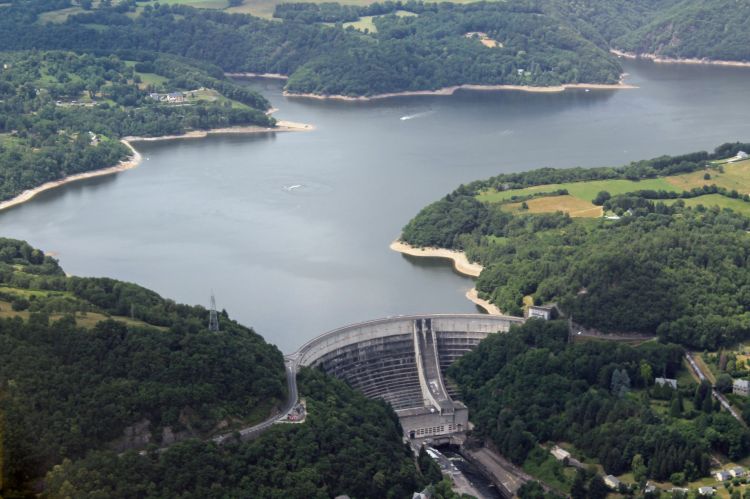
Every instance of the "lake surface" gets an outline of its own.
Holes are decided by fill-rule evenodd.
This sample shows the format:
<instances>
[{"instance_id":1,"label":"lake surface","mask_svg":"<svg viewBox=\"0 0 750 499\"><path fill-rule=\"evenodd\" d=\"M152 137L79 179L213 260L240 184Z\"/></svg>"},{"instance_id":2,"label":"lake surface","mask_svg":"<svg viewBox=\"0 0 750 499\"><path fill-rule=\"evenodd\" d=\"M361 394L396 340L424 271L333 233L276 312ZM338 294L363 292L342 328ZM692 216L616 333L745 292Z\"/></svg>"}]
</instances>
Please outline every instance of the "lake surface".
<instances>
[{"instance_id":1,"label":"lake surface","mask_svg":"<svg viewBox=\"0 0 750 499\"><path fill-rule=\"evenodd\" d=\"M630 82L641 89L541 94L514 92L462 92L450 97L407 97L361 104L284 99L276 82L253 82L279 110L278 118L315 124L316 131L248 136L216 136L205 139L135 144L147 160L135 170L81 182L41 194L29 203L0 213L0 235L23 239L57 256L67 272L85 276L108 276L141 284L180 302L208 304L213 289L219 308L226 308L230 316L253 328L288 353L311 337L344 324L395 314L477 311L463 296L473 281L458 275L444 262L405 258L387 248L405 223L422 207L463 183L497 174L547 166L557 167L619 165L633 160L710 148L727 141L749 140L750 69L664 65L643 62L624 62Z\"/></svg>"}]
</instances>

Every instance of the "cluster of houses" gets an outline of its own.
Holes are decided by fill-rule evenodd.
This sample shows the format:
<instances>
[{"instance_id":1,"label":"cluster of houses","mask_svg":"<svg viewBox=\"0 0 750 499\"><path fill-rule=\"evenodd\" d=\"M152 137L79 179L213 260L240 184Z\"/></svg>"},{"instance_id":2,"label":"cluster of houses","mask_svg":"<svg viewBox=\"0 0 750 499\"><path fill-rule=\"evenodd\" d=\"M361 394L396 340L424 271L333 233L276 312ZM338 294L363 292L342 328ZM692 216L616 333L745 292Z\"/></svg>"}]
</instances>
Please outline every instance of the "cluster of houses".
<instances>
[{"instance_id":1,"label":"cluster of houses","mask_svg":"<svg viewBox=\"0 0 750 499\"><path fill-rule=\"evenodd\" d=\"M744 468L739 466L731 468L727 470L719 470L714 472L714 475L717 480L722 482L727 481L733 478L740 478L745 476L746 472Z\"/></svg>"},{"instance_id":2,"label":"cluster of houses","mask_svg":"<svg viewBox=\"0 0 750 499\"><path fill-rule=\"evenodd\" d=\"M151 99L159 102L176 103L182 103L186 101L187 97L185 93L181 92L172 92L170 93L150 93L149 96Z\"/></svg>"},{"instance_id":3,"label":"cluster of houses","mask_svg":"<svg viewBox=\"0 0 750 499\"><path fill-rule=\"evenodd\" d=\"M742 466L735 466L730 468L714 471L713 476L720 482L726 482L735 478L742 478L750 475ZM614 491L619 491L623 483L615 475L606 475L603 479L605 485ZM567 451L555 445L549 452L558 460L566 462L571 459L571 454ZM701 486L697 491L699 496L712 496L717 490L711 486ZM657 489L656 485L648 481L643 491L645 495L656 493ZM678 493L687 495L690 489L678 487L673 487L668 491L673 494ZM665 381L663 384L676 388L676 381L668 378L660 378Z\"/></svg>"}]
</instances>

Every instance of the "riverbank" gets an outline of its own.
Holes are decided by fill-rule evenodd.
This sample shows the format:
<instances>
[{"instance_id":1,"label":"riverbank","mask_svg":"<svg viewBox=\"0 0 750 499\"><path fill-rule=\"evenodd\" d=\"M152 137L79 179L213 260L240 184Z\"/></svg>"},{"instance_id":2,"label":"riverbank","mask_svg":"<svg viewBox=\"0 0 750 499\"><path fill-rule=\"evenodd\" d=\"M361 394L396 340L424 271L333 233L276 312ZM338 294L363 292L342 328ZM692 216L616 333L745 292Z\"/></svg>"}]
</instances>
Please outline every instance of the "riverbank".
<instances>
[{"instance_id":1,"label":"riverbank","mask_svg":"<svg viewBox=\"0 0 750 499\"><path fill-rule=\"evenodd\" d=\"M571 89L598 90L609 90L638 89L635 85L626 84L622 81L616 84L567 84L556 86L501 85L487 85L465 84L441 88L436 90L425 90L397 92L355 97L342 95L325 95L310 93L298 93L283 91L284 97L355 102L363 102L396 97L417 96L450 96L460 90L485 91L520 91L534 93L559 93Z\"/></svg>"},{"instance_id":2,"label":"riverbank","mask_svg":"<svg viewBox=\"0 0 750 499\"><path fill-rule=\"evenodd\" d=\"M191 138L204 138L210 135L229 134L246 134L299 131L314 131L314 126L307 124L285 121L278 121L275 128L255 126L234 127L192 131L179 135L173 135L153 137L145 137L131 136L125 137L120 141L131 150L132 156L114 166L68 176L58 180L47 182L35 188L27 190L16 196L0 203L0 211L13 207L31 200L39 193L65 185L70 183L95 177L114 174L137 167L142 161L142 155L132 146L131 142L143 141L147 142Z\"/></svg>"},{"instance_id":3,"label":"riverbank","mask_svg":"<svg viewBox=\"0 0 750 499\"><path fill-rule=\"evenodd\" d=\"M454 269L459 273L474 278L478 277L483 269L483 266L478 263L470 262L465 253L458 251L441 248L423 248L415 247L401 241L397 240L391 243L390 249L399 253L417 257L421 257L447 259L452 261ZM477 289L474 287L467 291L466 298L482 308L490 315L503 315L501 310L495 305L479 297Z\"/></svg>"},{"instance_id":4,"label":"riverbank","mask_svg":"<svg viewBox=\"0 0 750 499\"><path fill-rule=\"evenodd\" d=\"M204 138L210 135L235 134L247 134L300 131L312 131L316 128L312 125L282 120L277 122L277 127L245 126L221 128L206 130L197 130L191 131L178 135L171 135L152 137L130 136L123 138L129 142L149 142L166 140L183 139Z\"/></svg>"},{"instance_id":5,"label":"riverbank","mask_svg":"<svg viewBox=\"0 0 750 499\"><path fill-rule=\"evenodd\" d=\"M58 180L47 182L35 188L27 190L15 197L0 203L0 211L22 204L30 200L40 193L63 185L82 180L122 172L137 167L142 161L142 157L128 141L124 139L120 141L131 150L132 156L128 159L122 161L114 166L68 176Z\"/></svg>"},{"instance_id":6,"label":"riverbank","mask_svg":"<svg viewBox=\"0 0 750 499\"><path fill-rule=\"evenodd\" d=\"M621 51L614 49L610 49L611 53L617 56L632 60L639 59L645 59L656 63L669 64L711 65L737 67L750 67L750 62L718 60L693 58L677 58L665 57L654 54L650 54L646 53L642 54Z\"/></svg>"}]
</instances>

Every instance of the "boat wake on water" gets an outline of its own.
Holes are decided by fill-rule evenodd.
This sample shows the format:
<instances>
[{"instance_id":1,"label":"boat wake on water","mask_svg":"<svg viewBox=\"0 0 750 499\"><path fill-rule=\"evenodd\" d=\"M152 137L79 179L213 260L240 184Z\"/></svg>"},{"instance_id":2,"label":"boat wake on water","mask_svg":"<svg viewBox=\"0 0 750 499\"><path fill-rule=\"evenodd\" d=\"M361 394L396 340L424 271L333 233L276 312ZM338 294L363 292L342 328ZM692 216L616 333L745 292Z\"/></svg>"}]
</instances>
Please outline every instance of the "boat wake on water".
<instances>
[{"instance_id":1,"label":"boat wake on water","mask_svg":"<svg viewBox=\"0 0 750 499\"><path fill-rule=\"evenodd\" d=\"M422 112L409 115L407 115L400 117L401 122L402 121L406 121L423 117L428 115L433 114L434 111L430 110L428 111Z\"/></svg>"}]
</instances>

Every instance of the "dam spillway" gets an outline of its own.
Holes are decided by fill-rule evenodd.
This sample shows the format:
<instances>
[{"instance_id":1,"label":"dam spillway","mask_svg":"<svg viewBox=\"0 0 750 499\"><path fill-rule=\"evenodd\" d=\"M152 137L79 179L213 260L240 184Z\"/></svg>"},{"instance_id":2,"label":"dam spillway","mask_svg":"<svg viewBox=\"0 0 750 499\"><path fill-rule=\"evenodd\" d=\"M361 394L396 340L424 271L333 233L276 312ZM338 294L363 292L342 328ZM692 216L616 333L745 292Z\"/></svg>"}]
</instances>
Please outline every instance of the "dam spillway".
<instances>
[{"instance_id":1,"label":"dam spillway","mask_svg":"<svg viewBox=\"0 0 750 499\"><path fill-rule=\"evenodd\" d=\"M399 416L406 437L413 439L425 439L434 443L449 442L465 433L468 423L468 412L465 406L455 399L456 394L445 382L445 371L454 361L477 346L479 342L490 334L508 331L513 324L524 323L524 318L476 314L434 314L390 317L351 325L336 329L310 340L289 357L299 366L319 367L329 374L345 381L368 397L383 399L391 405Z\"/></svg>"}]
</instances>

